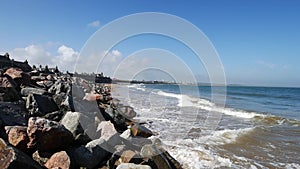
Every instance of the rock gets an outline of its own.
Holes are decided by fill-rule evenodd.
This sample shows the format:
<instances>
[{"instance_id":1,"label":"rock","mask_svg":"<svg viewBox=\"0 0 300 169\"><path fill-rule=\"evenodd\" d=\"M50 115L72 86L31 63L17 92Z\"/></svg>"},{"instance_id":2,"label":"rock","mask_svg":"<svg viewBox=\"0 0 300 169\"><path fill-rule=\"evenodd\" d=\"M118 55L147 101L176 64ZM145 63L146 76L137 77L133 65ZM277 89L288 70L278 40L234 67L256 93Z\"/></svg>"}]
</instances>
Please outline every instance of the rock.
<instances>
[{"instance_id":1,"label":"rock","mask_svg":"<svg viewBox=\"0 0 300 169\"><path fill-rule=\"evenodd\" d=\"M28 121L28 126L27 131L29 138L30 142L28 143L28 147L31 148L35 148L42 151L52 150L56 150L57 149L62 148L69 144L73 139L72 133L68 130L62 125L57 122L38 117L30 117Z\"/></svg>"},{"instance_id":2,"label":"rock","mask_svg":"<svg viewBox=\"0 0 300 169\"><path fill-rule=\"evenodd\" d=\"M28 114L25 109L25 105L24 102L20 101L16 102L1 102L0 107L0 121L2 121L4 127L5 126L23 126L27 125L28 118Z\"/></svg>"},{"instance_id":3,"label":"rock","mask_svg":"<svg viewBox=\"0 0 300 169\"><path fill-rule=\"evenodd\" d=\"M134 124L130 129L133 136L138 136L147 138L148 137L149 137L153 135L152 131L151 131L145 127L141 125L137 124Z\"/></svg>"},{"instance_id":4,"label":"rock","mask_svg":"<svg viewBox=\"0 0 300 169\"><path fill-rule=\"evenodd\" d=\"M48 113L54 112L59 110L58 106L56 104L53 99L49 96L43 95L33 94L29 94L26 100L26 107L32 116L33 115L44 115Z\"/></svg>"},{"instance_id":5,"label":"rock","mask_svg":"<svg viewBox=\"0 0 300 169\"><path fill-rule=\"evenodd\" d=\"M46 165L45 164L49 159L53 153L44 152L36 151L32 154L32 158L42 166Z\"/></svg>"},{"instance_id":6,"label":"rock","mask_svg":"<svg viewBox=\"0 0 300 169\"><path fill-rule=\"evenodd\" d=\"M142 157L150 159L154 162L149 164L152 168L165 169L182 169L181 165L167 152L164 149L156 147L156 144L158 143L155 143L151 145L144 145L141 150L141 153Z\"/></svg>"},{"instance_id":7,"label":"rock","mask_svg":"<svg viewBox=\"0 0 300 169\"><path fill-rule=\"evenodd\" d=\"M151 167L147 165L141 165L130 163L123 163L119 165L116 169L151 169Z\"/></svg>"},{"instance_id":8,"label":"rock","mask_svg":"<svg viewBox=\"0 0 300 169\"><path fill-rule=\"evenodd\" d=\"M28 94L34 94L43 95L47 92L43 89L41 89L29 87L24 87L26 88L22 88L21 91L21 95L26 96L30 95Z\"/></svg>"},{"instance_id":9,"label":"rock","mask_svg":"<svg viewBox=\"0 0 300 169\"><path fill-rule=\"evenodd\" d=\"M131 150L127 150L123 152L121 156L121 158L120 158L122 163L129 163L134 156L136 156L136 153Z\"/></svg>"},{"instance_id":10,"label":"rock","mask_svg":"<svg viewBox=\"0 0 300 169\"><path fill-rule=\"evenodd\" d=\"M54 111L56 112L49 113L43 116L43 118L58 122L61 121L62 117L63 119L64 113L64 112L60 110L58 111Z\"/></svg>"},{"instance_id":11,"label":"rock","mask_svg":"<svg viewBox=\"0 0 300 169\"><path fill-rule=\"evenodd\" d=\"M22 152L26 152L28 151L27 146L29 139L27 135L27 127L23 126L12 126L8 131L8 141L10 144L14 146L20 150L24 151Z\"/></svg>"},{"instance_id":12,"label":"rock","mask_svg":"<svg viewBox=\"0 0 300 169\"><path fill-rule=\"evenodd\" d=\"M119 99L112 99L111 106L113 109L117 109L119 105L120 101Z\"/></svg>"},{"instance_id":13,"label":"rock","mask_svg":"<svg viewBox=\"0 0 300 169\"><path fill-rule=\"evenodd\" d=\"M92 93L85 93L85 95L83 99L84 100L90 101L103 100L104 99L103 96L104 95Z\"/></svg>"},{"instance_id":14,"label":"rock","mask_svg":"<svg viewBox=\"0 0 300 169\"><path fill-rule=\"evenodd\" d=\"M117 145L121 145L124 140L116 130L113 124L109 121L103 121L98 125L97 130L97 132L101 132L101 136L100 138L105 140L110 147L115 147Z\"/></svg>"},{"instance_id":15,"label":"rock","mask_svg":"<svg viewBox=\"0 0 300 169\"><path fill-rule=\"evenodd\" d=\"M7 145L4 140L0 138L0 168L2 169L11 168L34 169L40 169L42 168L38 163L33 160L28 156L22 152L14 148Z\"/></svg>"},{"instance_id":16,"label":"rock","mask_svg":"<svg viewBox=\"0 0 300 169\"><path fill-rule=\"evenodd\" d=\"M54 81L55 80L53 76L54 75L50 75L50 74L46 76L46 79L50 81Z\"/></svg>"},{"instance_id":17,"label":"rock","mask_svg":"<svg viewBox=\"0 0 300 169\"><path fill-rule=\"evenodd\" d=\"M128 129L126 130L119 136L125 139L129 139L131 135L131 133L130 129Z\"/></svg>"},{"instance_id":18,"label":"rock","mask_svg":"<svg viewBox=\"0 0 300 169\"><path fill-rule=\"evenodd\" d=\"M95 168L97 165L106 163L106 161L110 158L112 153L111 153L108 151L109 147L106 142L105 140L100 138L101 139L97 139L90 142L85 146L82 146L78 148L74 151L74 159L80 167L93 168ZM111 150L113 151L112 147Z\"/></svg>"},{"instance_id":19,"label":"rock","mask_svg":"<svg viewBox=\"0 0 300 169\"><path fill-rule=\"evenodd\" d=\"M8 68L4 74L9 76L15 81L18 86L25 85L30 85L31 81L31 78L29 74L24 72L19 68L9 68L9 70Z\"/></svg>"},{"instance_id":20,"label":"rock","mask_svg":"<svg viewBox=\"0 0 300 169\"><path fill-rule=\"evenodd\" d=\"M41 81L45 80L45 77L43 76L31 76L31 80L36 81Z\"/></svg>"},{"instance_id":21,"label":"rock","mask_svg":"<svg viewBox=\"0 0 300 169\"><path fill-rule=\"evenodd\" d=\"M45 88L49 89L54 83L53 81L48 80L44 80L42 83Z\"/></svg>"},{"instance_id":22,"label":"rock","mask_svg":"<svg viewBox=\"0 0 300 169\"><path fill-rule=\"evenodd\" d=\"M53 94L53 95L61 93L71 94L71 84L68 82L64 81L60 79L58 80L49 88L48 92Z\"/></svg>"},{"instance_id":23,"label":"rock","mask_svg":"<svg viewBox=\"0 0 300 169\"><path fill-rule=\"evenodd\" d=\"M53 99L57 105L58 105L60 110L67 111L75 111L75 108L74 108L72 96L68 95L65 93L59 93L61 94L57 94L53 96Z\"/></svg>"},{"instance_id":24,"label":"rock","mask_svg":"<svg viewBox=\"0 0 300 169\"><path fill-rule=\"evenodd\" d=\"M0 87L4 87L5 88L9 87L13 87L13 88L17 86L17 85L10 76L5 76L7 77L0 77Z\"/></svg>"},{"instance_id":25,"label":"rock","mask_svg":"<svg viewBox=\"0 0 300 169\"><path fill-rule=\"evenodd\" d=\"M98 125L97 130L97 131L101 131L101 138L105 140L105 141L109 141L112 137L113 136L118 133L115 128L113 124L109 121L103 121Z\"/></svg>"},{"instance_id":26,"label":"rock","mask_svg":"<svg viewBox=\"0 0 300 169\"><path fill-rule=\"evenodd\" d=\"M67 112L61 121L61 124L65 126L72 134L76 141L83 144L88 142L91 141L91 138L89 137L96 138L96 136L94 136L93 132L96 132L96 128L93 130L90 126L94 124L92 120L87 116L81 113L77 112Z\"/></svg>"},{"instance_id":27,"label":"rock","mask_svg":"<svg viewBox=\"0 0 300 169\"><path fill-rule=\"evenodd\" d=\"M65 151L62 151L58 152L52 155L50 159L46 162L45 167L49 169L57 167L61 169L67 169L72 168L71 166L71 162L70 158L66 152Z\"/></svg>"},{"instance_id":28,"label":"rock","mask_svg":"<svg viewBox=\"0 0 300 169\"><path fill-rule=\"evenodd\" d=\"M0 101L11 102L20 100L21 98L18 93L16 89L13 87L0 87Z\"/></svg>"},{"instance_id":29,"label":"rock","mask_svg":"<svg viewBox=\"0 0 300 169\"><path fill-rule=\"evenodd\" d=\"M118 109L120 114L124 115L127 119L131 119L135 117L136 115L136 113L132 107L128 106L120 106Z\"/></svg>"}]
</instances>

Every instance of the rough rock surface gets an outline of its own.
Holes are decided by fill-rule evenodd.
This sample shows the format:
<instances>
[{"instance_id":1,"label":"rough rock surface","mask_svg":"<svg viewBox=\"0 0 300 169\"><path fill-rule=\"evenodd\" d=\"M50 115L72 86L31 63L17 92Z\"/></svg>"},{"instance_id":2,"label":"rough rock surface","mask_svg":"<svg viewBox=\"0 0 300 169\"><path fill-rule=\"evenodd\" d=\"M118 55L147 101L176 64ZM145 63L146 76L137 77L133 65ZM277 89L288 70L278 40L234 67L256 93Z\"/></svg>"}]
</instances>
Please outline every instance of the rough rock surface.
<instances>
[{"instance_id":1,"label":"rough rock surface","mask_svg":"<svg viewBox=\"0 0 300 169\"><path fill-rule=\"evenodd\" d=\"M151 131L145 127L141 125L137 124L133 124L135 125L131 126L130 130L131 130L133 136L137 136L144 137L146 138L149 137L153 135L152 131Z\"/></svg>"},{"instance_id":2,"label":"rough rock surface","mask_svg":"<svg viewBox=\"0 0 300 169\"><path fill-rule=\"evenodd\" d=\"M42 95L46 94L47 91L43 89L36 88L30 87L24 87L26 88L22 88L21 91L21 95L26 96L28 96L30 94L35 94Z\"/></svg>"},{"instance_id":3,"label":"rough rock surface","mask_svg":"<svg viewBox=\"0 0 300 169\"><path fill-rule=\"evenodd\" d=\"M26 107L32 115L36 114L40 115L44 115L48 113L54 112L59 110L59 108L54 101L50 96L34 94L29 94L26 100Z\"/></svg>"},{"instance_id":4,"label":"rough rock surface","mask_svg":"<svg viewBox=\"0 0 300 169\"><path fill-rule=\"evenodd\" d=\"M97 139L90 142L85 146L82 146L76 149L74 153L75 161L76 161L78 165L82 167L93 168L100 164L101 162L106 161L108 160L111 154L111 153L107 151L108 149L112 150L112 149L111 147L110 149L105 140L101 139Z\"/></svg>"},{"instance_id":5,"label":"rough rock surface","mask_svg":"<svg viewBox=\"0 0 300 169\"><path fill-rule=\"evenodd\" d=\"M9 70L8 68L4 74L9 76L15 81L18 86L23 85L29 85L31 82L31 78L29 74L25 72L24 72L19 68L9 68Z\"/></svg>"},{"instance_id":6,"label":"rough rock surface","mask_svg":"<svg viewBox=\"0 0 300 169\"><path fill-rule=\"evenodd\" d=\"M27 133L27 126L13 126L9 128L8 133L8 140L10 144L23 151L24 152L28 151L27 150L27 145L29 141L29 139Z\"/></svg>"},{"instance_id":7,"label":"rough rock surface","mask_svg":"<svg viewBox=\"0 0 300 169\"><path fill-rule=\"evenodd\" d=\"M3 169L10 168L15 169L19 168L26 169L41 169L42 167L36 162L28 156L22 152L17 149L14 148L7 145L4 140L0 138L0 168Z\"/></svg>"},{"instance_id":8,"label":"rough rock surface","mask_svg":"<svg viewBox=\"0 0 300 169\"><path fill-rule=\"evenodd\" d=\"M88 126L94 123L93 122L93 121L83 114L78 112L67 112L61 121L61 124L65 126L72 134L76 141L80 142L81 143L86 143L89 141L91 141L90 137L88 135L89 132L84 130L83 128L87 129L91 129Z\"/></svg>"},{"instance_id":9,"label":"rough rock surface","mask_svg":"<svg viewBox=\"0 0 300 169\"><path fill-rule=\"evenodd\" d=\"M38 117L32 117L30 118L29 118L27 131L29 138L30 142L28 143L28 147L31 148L35 148L39 150L51 150L65 147L66 146L72 141L73 137L71 132L64 127L64 126L57 122L42 118Z\"/></svg>"},{"instance_id":10,"label":"rough rock surface","mask_svg":"<svg viewBox=\"0 0 300 169\"><path fill-rule=\"evenodd\" d=\"M28 114L25 109L25 105L24 102L18 101L16 102L1 102L0 107L0 119L2 122L4 126L23 126L27 125Z\"/></svg>"},{"instance_id":11,"label":"rough rock surface","mask_svg":"<svg viewBox=\"0 0 300 169\"><path fill-rule=\"evenodd\" d=\"M51 169L57 167L61 169L67 169L71 168L71 160L67 153L65 151L61 151L59 152L58 152L52 155L50 159L46 162L45 166L46 168Z\"/></svg>"}]
</instances>

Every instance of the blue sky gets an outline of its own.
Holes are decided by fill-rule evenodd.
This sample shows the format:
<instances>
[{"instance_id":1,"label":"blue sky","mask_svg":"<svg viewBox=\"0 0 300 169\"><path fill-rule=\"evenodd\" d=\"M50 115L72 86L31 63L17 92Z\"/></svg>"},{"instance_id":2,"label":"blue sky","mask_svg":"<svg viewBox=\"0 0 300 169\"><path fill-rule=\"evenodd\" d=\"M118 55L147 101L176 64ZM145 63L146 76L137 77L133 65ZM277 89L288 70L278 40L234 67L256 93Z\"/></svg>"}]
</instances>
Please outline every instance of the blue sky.
<instances>
[{"instance_id":1,"label":"blue sky","mask_svg":"<svg viewBox=\"0 0 300 169\"><path fill-rule=\"evenodd\" d=\"M297 65L300 61L300 1L292 0L285 1L271 0L240 1L236 0L223 1L219 0L207 1L158 1L124 0L116 1L112 0L98 1L61 1L57 0L47 1L32 0L22 1L12 0L8 1L1 1L0 20L0 52L10 52L17 59L21 59L26 56L30 63L39 64L50 63L69 68L74 64L73 60L79 53L81 49L91 35L104 25L120 17L139 12L160 12L172 14L185 19L192 23L205 33L215 47L223 64L226 73L227 83L270 86L295 86L300 87L300 66ZM136 50L153 47L167 49L189 62L188 55L193 55L178 43L163 37L149 36L132 38L114 48L115 52L111 52L111 57L122 55L122 59ZM196 64L190 63L191 69L198 69ZM199 77L203 76L203 82L206 78L200 72ZM199 70L203 70L200 65Z\"/></svg>"}]
</instances>

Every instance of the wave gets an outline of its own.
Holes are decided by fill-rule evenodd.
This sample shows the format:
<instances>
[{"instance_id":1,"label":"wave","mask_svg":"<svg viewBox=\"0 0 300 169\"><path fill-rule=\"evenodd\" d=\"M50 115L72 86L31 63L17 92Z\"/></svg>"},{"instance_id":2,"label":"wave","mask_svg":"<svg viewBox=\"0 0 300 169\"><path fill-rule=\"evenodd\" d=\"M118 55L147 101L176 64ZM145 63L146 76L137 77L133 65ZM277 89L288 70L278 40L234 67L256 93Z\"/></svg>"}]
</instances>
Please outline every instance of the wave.
<instances>
[{"instance_id":1,"label":"wave","mask_svg":"<svg viewBox=\"0 0 300 169\"><path fill-rule=\"evenodd\" d=\"M222 156L215 152L212 148L212 146L217 145L222 145L235 142L238 137L248 133L255 128L245 128L241 129L231 130L229 129L211 132L209 135L203 136L196 140L194 139L181 139L174 141L164 141L168 148L168 150L171 154L173 156L183 164L183 168L189 169L212 168L218 168L222 167L229 168L235 168L233 162L230 158ZM211 148L206 148L210 146Z\"/></svg>"},{"instance_id":2,"label":"wave","mask_svg":"<svg viewBox=\"0 0 300 169\"><path fill-rule=\"evenodd\" d=\"M179 103L178 102L178 106L183 107L195 107L208 111L212 111L220 113L227 115L233 116L241 118L253 118L258 116L262 117L266 116L265 115L257 113L258 112L249 112L247 111L230 108L226 108L217 106L217 105L210 101L205 99L198 98L194 98L186 95L170 93L160 91L156 94L163 96L177 98Z\"/></svg>"},{"instance_id":3,"label":"wave","mask_svg":"<svg viewBox=\"0 0 300 169\"><path fill-rule=\"evenodd\" d=\"M256 128L254 127L249 127L251 128L232 129L228 129L213 131L209 135L198 138L197 142L204 144L213 145L220 145L229 144L235 142L238 137L248 133L251 131L252 131Z\"/></svg>"},{"instance_id":4,"label":"wave","mask_svg":"<svg viewBox=\"0 0 300 169\"><path fill-rule=\"evenodd\" d=\"M268 115L269 116L259 117L260 116L255 117L255 119L268 126L278 125L282 125L285 124L291 126L299 127L300 125L300 121L293 119L289 119L282 117L278 116Z\"/></svg>"},{"instance_id":5,"label":"wave","mask_svg":"<svg viewBox=\"0 0 300 169\"><path fill-rule=\"evenodd\" d=\"M146 91L145 86L144 84L130 84L132 85L128 85L128 88L134 88L138 90L145 91Z\"/></svg>"}]
</instances>

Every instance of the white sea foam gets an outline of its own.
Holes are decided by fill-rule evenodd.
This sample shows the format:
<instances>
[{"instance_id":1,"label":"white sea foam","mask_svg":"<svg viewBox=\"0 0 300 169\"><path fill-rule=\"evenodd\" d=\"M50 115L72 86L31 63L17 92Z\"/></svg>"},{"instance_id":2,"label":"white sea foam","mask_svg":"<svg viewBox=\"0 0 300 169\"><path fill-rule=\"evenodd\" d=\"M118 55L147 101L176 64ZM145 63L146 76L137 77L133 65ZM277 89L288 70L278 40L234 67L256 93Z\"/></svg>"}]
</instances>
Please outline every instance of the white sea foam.
<instances>
[{"instance_id":1,"label":"white sea foam","mask_svg":"<svg viewBox=\"0 0 300 169\"><path fill-rule=\"evenodd\" d=\"M212 151L199 146L198 147L190 148L190 146L187 146L183 144L188 144L190 143L185 143L185 141L189 142L189 140L183 140L174 143L174 142L169 145L168 152L176 159L182 164L184 169L195 169L210 168L231 167L232 163L230 159L221 157L216 154Z\"/></svg>"},{"instance_id":2,"label":"white sea foam","mask_svg":"<svg viewBox=\"0 0 300 169\"><path fill-rule=\"evenodd\" d=\"M174 141L163 141L167 145L169 153L176 159L182 164L183 164L183 168L188 169L212 168L218 168L222 167L229 168L235 168L233 163L230 159L225 157L221 157L218 153L215 153L213 149L208 149L204 148L204 145L208 145L210 146L217 145L221 145L225 144L232 143L240 136L249 132L255 128L243 128L245 129L229 130L229 129L218 131L212 131L209 135L203 136L196 140L194 139L181 139ZM247 162L247 159L243 157L236 158L241 161Z\"/></svg>"},{"instance_id":3,"label":"white sea foam","mask_svg":"<svg viewBox=\"0 0 300 169\"><path fill-rule=\"evenodd\" d=\"M215 145L222 145L231 143L235 142L238 137L243 135L246 134L254 129L255 128L244 128L242 129L229 129L214 131L211 132L211 134L198 138L197 142L202 144Z\"/></svg>"},{"instance_id":4,"label":"white sea foam","mask_svg":"<svg viewBox=\"0 0 300 169\"><path fill-rule=\"evenodd\" d=\"M145 86L144 84L130 84L132 85L128 85L128 88L134 88L138 90L145 91L146 91Z\"/></svg>"},{"instance_id":5,"label":"white sea foam","mask_svg":"<svg viewBox=\"0 0 300 169\"><path fill-rule=\"evenodd\" d=\"M186 95L170 93L160 91L156 94L163 96L177 98L179 103L178 102L178 106L183 107L195 107L199 108L203 110L210 111L218 112L223 114L237 117L242 118L253 118L257 116L263 116L265 115L254 112L249 112L242 110L234 109L230 108L226 108L220 107L216 105L210 101L205 99L198 98L194 98Z\"/></svg>"}]
</instances>

